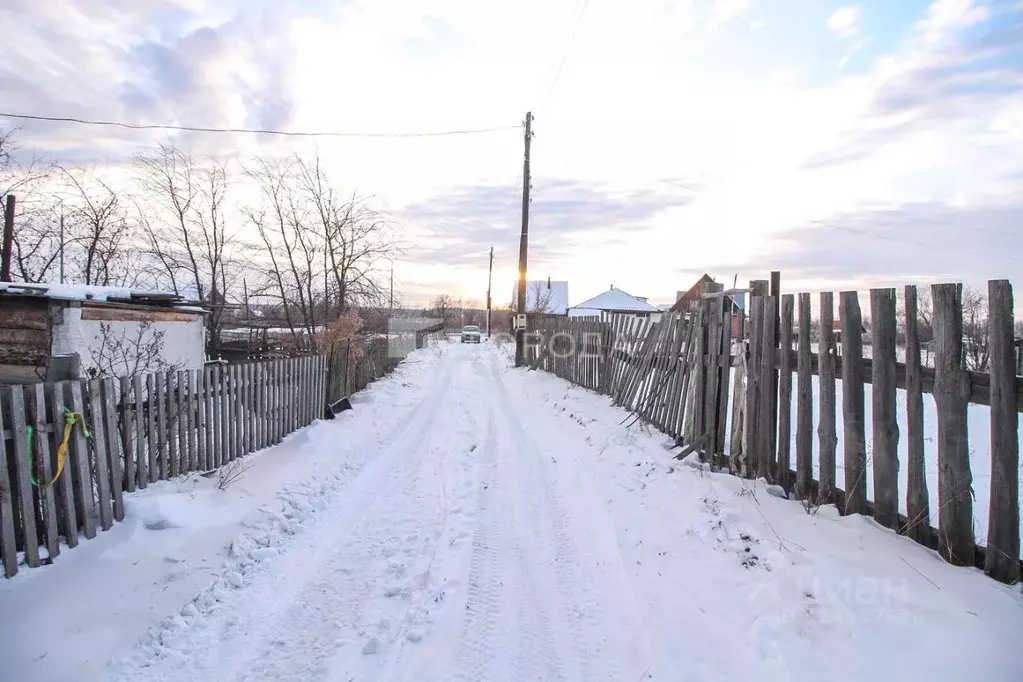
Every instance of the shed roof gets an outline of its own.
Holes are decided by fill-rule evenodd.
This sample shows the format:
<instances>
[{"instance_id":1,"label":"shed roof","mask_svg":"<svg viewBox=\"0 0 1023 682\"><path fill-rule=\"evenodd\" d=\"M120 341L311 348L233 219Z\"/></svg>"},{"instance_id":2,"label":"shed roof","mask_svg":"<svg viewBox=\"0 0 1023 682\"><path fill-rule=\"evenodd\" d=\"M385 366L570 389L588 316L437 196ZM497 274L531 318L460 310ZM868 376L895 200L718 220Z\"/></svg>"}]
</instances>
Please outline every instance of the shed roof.
<instances>
[{"instance_id":1,"label":"shed roof","mask_svg":"<svg viewBox=\"0 0 1023 682\"><path fill-rule=\"evenodd\" d=\"M188 302L180 295L167 291L134 289L125 287L54 283L0 283L0 295L47 299L60 301L105 302L145 306L172 307L179 309L191 309L195 312L204 312L193 302Z\"/></svg>"}]
</instances>

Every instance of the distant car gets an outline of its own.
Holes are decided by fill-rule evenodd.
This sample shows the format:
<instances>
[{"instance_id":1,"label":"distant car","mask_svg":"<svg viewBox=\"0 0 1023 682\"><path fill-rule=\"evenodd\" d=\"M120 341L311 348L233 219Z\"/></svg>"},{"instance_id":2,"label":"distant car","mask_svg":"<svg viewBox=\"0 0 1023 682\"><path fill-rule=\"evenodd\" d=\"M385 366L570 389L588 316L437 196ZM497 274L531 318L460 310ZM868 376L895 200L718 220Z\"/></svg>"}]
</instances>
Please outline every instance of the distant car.
<instances>
[{"instance_id":1,"label":"distant car","mask_svg":"<svg viewBox=\"0 0 1023 682\"><path fill-rule=\"evenodd\" d=\"M481 335L479 326L473 325L465 325L461 332L461 343L480 343L481 339Z\"/></svg>"}]
</instances>

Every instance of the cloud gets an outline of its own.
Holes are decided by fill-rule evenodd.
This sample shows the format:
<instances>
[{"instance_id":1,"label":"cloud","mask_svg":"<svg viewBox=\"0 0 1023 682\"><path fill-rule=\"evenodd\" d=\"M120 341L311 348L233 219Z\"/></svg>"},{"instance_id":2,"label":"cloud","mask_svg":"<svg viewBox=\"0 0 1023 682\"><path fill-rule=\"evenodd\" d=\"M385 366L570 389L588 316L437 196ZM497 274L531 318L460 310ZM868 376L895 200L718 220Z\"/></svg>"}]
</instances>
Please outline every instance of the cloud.
<instances>
[{"instance_id":1,"label":"cloud","mask_svg":"<svg viewBox=\"0 0 1023 682\"><path fill-rule=\"evenodd\" d=\"M769 246L753 258L719 262L708 266L711 271L736 271L755 273L768 269L780 270L793 288L860 288L940 281L963 281L979 287L992 278L1020 279L1023 275L1023 236L1017 227L1023 220L1023 202L976 206L961 206L934 202L861 210L839 214L825 221L812 221L775 235Z\"/></svg>"},{"instance_id":2,"label":"cloud","mask_svg":"<svg viewBox=\"0 0 1023 682\"><path fill-rule=\"evenodd\" d=\"M582 243L592 247L614 243L619 235L647 229L647 222L669 208L687 205L694 199L692 183L663 183L660 187L625 191L566 180L536 180L530 206L530 261L540 263L552 263L560 259L572 259ZM517 256L521 217L521 187L514 185L487 185L463 187L408 206L397 214L398 219L410 225L418 233L417 246L408 253L409 260L455 267L474 265L494 246L496 259L512 260Z\"/></svg>"},{"instance_id":3,"label":"cloud","mask_svg":"<svg viewBox=\"0 0 1023 682\"><path fill-rule=\"evenodd\" d=\"M854 35L858 32L861 14L861 9L857 6L845 6L835 11L828 19L826 24L828 29L843 37L849 37Z\"/></svg>"},{"instance_id":4,"label":"cloud","mask_svg":"<svg viewBox=\"0 0 1023 682\"><path fill-rule=\"evenodd\" d=\"M712 25L719 25L724 24L748 12L752 4L751 0L714 0L710 12L710 20Z\"/></svg>"},{"instance_id":5,"label":"cloud","mask_svg":"<svg viewBox=\"0 0 1023 682\"><path fill-rule=\"evenodd\" d=\"M900 53L879 57L867 81L869 98L863 113L844 133L840 142L810 157L805 164L805 168L817 168L868 158L900 140L942 130L946 138L984 132L990 128L993 118L1017 109L1023 95L1023 5L1002 3L990 6L972 4L969 0L938 0L931 7L926 17L917 23L908 45Z\"/></svg>"}]
</instances>

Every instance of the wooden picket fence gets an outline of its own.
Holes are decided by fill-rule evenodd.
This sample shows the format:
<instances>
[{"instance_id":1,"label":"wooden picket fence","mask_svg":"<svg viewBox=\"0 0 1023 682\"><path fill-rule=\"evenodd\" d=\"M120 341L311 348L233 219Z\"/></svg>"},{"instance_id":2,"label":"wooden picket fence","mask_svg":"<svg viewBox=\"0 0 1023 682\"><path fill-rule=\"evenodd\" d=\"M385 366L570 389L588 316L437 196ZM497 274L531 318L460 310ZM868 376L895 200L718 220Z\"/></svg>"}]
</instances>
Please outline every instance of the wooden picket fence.
<instances>
[{"instance_id":1,"label":"wooden picket fence","mask_svg":"<svg viewBox=\"0 0 1023 682\"><path fill-rule=\"evenodd\" d=\"M17 573L20 552L29 568L53 561L60 553L62 543L75 548L81 536L94 538L97 528L107 530L124 518L124 493L189 472L213 470L250 453L280 442L285 436L323 416L327 360L322 356L301 357L111 378L1 387L0 416L4 436L0 443L0 553L7 578ZM59 475L58 451L64 438L66 410L83 418L89 435L77 420L70 432L66 459Z\"/></svg>"},{"instance_id":2,"label":"wooden picket fence","mask_svg":"<svg viewBox=\"0 0 1023 682\"><path fill-rule=\"evenodd\" d=\"M743 339L731 339L731 306L720 284L707 284L697 309L687 314L666 313L657 321L615 314L610 319L541 317L532 321L527 357L531 365L601 393L676 439L680 458L693 452L737 475L777 483L810 509L833 503L842 514L861 513L935 550L951 564L977 566L1007 584L1020 579L1018 412L1023 410L1023 384L1016 375L1012 288L1008 281L992 280L988 287L989 373L968 372L964 362L963 315L958 284L933 285L934 368L921 366L916 287L905 287L902 318L906 339L906 362L896 362L897 314L896 289L872 289L869 296L871 358L864 358L860 301L857 292L842 292L837 299L842 351L833 333L835 294L820 293L820 339L816 353L811 346L811 294L768 295L767 280L750 282L749 320L742 321ZM970 403L990 406L991 475L987 543L977 547L974 534L973 491L966 414ZM937 410L938 510L930 509L925 470L924 393L933 395ZM908 448L907 514L900 513L898 439L905 438ZM865 386L870 385L872 402L870 440L865 431ZM904 389L907 423L898 424L897 389ZM815 440L813 375L819 376L817 429ZM844 490L835 483L839 455L845 478ZM836 453L840 423L843 451Z\"/></svg>"}]
</instances>

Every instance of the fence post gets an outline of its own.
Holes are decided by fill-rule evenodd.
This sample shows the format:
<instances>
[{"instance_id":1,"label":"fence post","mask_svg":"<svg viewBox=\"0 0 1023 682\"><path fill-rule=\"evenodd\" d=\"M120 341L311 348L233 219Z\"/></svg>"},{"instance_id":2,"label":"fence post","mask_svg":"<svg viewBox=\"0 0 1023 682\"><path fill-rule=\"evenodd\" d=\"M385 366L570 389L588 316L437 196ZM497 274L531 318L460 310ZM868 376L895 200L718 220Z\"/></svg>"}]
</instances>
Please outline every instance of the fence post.
<instances>
[{"instance_id":1,"label":"fence post","mask_svg":"<svg viewBox=\"0 0 1023 682\"><path fill-rule=\"evenodd\" d=\"M72 469L70 461L70 453L67 453L64 470L55 484L58 507L58 512L66 542L69 547L75 547L78 543L78 523L75 504ZM54 441L58 449L63 439L64 411L64 383L56 383L50 387L50 403L55 425ZM0 446L0 470L5 466L3 446ZM0 479L0 490L7 488ZM2 415L0 417L0 426L3 422ZM77 425L73 429L81 429ZM0 511L0 517L4 512Z\"/></svg>"},{"instance_id":2,"label":"fence post","mask_svg":"<svg viewBox=\"0 0 1023 682\"><path fill-rule=\"evenodd\" d=\"M862 352L862 320L857 291L847 291L840 294L840 307L842 359L844 448L845 502L842 514L866 514L866 459L864 374Z\"/></svg>"},{"instance_id":3,"label":"fence post","mask_svg":"<svg viewBox=\"0 0 1023 682\"><path fill-rule=\"evenodd\" d=\"M93 378L88 384L89 402L93 452L93 461L96 487L98 494L99 513L102 530L111 529L113 522L110 483L110 473L108 463L108 434L107 425L104 418L102 380Z\"/></svg>"},{"instance_id":4,"label":"fence post","mask_svg":"<svg viewBox=\"0 0 1023 682\"><path fill-rule=\"evenodd\" d=\"M875 506L874 517L877 522L897 531L899 524L898 472L899 468L898 451L899 431L896 412L896 309L895 290L890 288L870 290L872 331L872 462Z\"/></svg>"},{"instance_id":5,"label":"fence post","mask_svg":"<svg viewBox=\"0 0 1023 682\"><path fill-rule=\"evenodd\" d=\"M760 395L760 407L758 411L758 433L760 444L758 448L762 463L761 475L772 483L777 480L776 443L775 439L776 429L774 419L777 409L775 388L776 384L775 355L775 318L776 300L771 297L763 297L762 335L758 386Z\"/></svg>"},{"instance_id":6,"label":"fence post","mask_svg":"<svg viewBox=\"0 0 1023 682\"><path fill-rule=\"evenodd\" d=\"M819 419L818 428L820 473L819 480L818 504L826 504L833 501L836 484L837 465L836 460L837 441L836 418L836 371L834 329L834 296L832 292L821 292L820 333L818 353L819 389Z\"/></svg>"},{"instance_id":7,"label":"fence post","mask_svg":"<svg viewBox=\"0 0 1023 682\"><path fill-rule=\"evenodd\" d=\"M13 495L6 492L0 495L0 555L3 561L5 576L9 578L15 575L18 570L17 545L15 536ZM0 490L7 491L12 491L12 477L8 467L8 458L6 450L6 441L0 433ZM0 395L0 429L11 422L4 417L10 412L4 406L4 401Z\"/></svg>"},{"instance_id":8,"label":"fence post","mask_svg":"<svg viewBox=\"0 0 1023 682\"><path fill-rule=\"evenodd\" d=\"M918 315L917 290L915 286L905 286L906 369L907 431L908 470L907 475L907 535L918 543L925 544L930 530L929 496L926 476L924 446L924 419L922 389L922 371L918 325Z\"/></svg>"},{"instance_id":9,"label":"fence post","mask_svg":"<svg viewBox=\"0 0 1023 682\"><path fill-rule=\"evenodd\" d=\"M934 395L938 412L938 447L939 551L946 560L956 565L972 566L975 562L975 548L973 530L972 489L972 477L970 473L967 412L970 389L968 375L964 367L962 304L958 284L932 285L933 317L935 349L935 378Z\"/></svg>"},{"instance_id":10,"label":"fence post","mask_svg":"<svg viewBox=\"0 0 1023 682\"><path fill-rule=\"evenodd\" d=\"M95 503L88 445L82 429L76 429L72 432L69 453L69 464L71 471L76 505L75 510L86 538L94 538L96 533L94 519ZM72 411L86 417L86 410L82 391L85 381L70 381L65 384L65 401L70 403ZM90 432L96 427L89 421L88 425Z\"/></svg>"},{"instance_id":11,"label":"fence post","mask_svg":"<svg viewBox=\"0 0 1023 682\"><path fill-rule=\"evenodd\" d=\"M991 577L1008 584L1014 583L1020 579L1020 570L1018 414L1016 406L1016 374L1015 370L1013 296L1011 284L1005 280L991 280L988 286L988 313L991 380L990 410L991 428L991 489L985 572Z\"/></svg>"},{"instance_id":12,"label":"fence post","mask_svg":"<svg viewBox=\"0 0 1023 682\"><path fill-rule=\"evenodd\" d=\"M792 343L792 337L794 318L794 295L786 294L781 297L780 331L779 335L780 351L778 425L778 483L787 492L792 491L792 482L790 477L791 461Z\"/></svg>"},{"instance_id":13,"label":"fence post","mask_svg":"<svg viewBox=\"0 0 1023 682\"><path fill-rule=\"evenodd\" d=\"M53 487L47 483L52 480L50 437L46 432L47 422L47 407L44 384L38 382L26 390L33 425L34 434L29 446L34 468L33 474L37 480L36 493L45 533L45 543L50 561L60 554L56 506ZM53 427L55 432L60 425L54 418Z\"/></svg>"},{"instance_id":14,"label":"fence post","mask_svg":"<svg viewBox=\"0 0 1023 682\"><path fill-rule=\"evenodd\" d=\"M796 453L796 482L795 491L797 499L811 499L812 461L812 398L811 311L809 293L799 293L798 305L799 343L797 361Z\"/></svg>"},{"instance_id":15,"label":"fence post","mask_svg":"<svg viewBox=\"0 0 1023 682\"><path fill-rule=\"evenodd\" d=\"M102 380L103 401L105 414L105 422L107 434L106 451L110 481L114 520L119 522L123 520L125 514L122 483L123 479L118 431L116 404L116 384L113 378L107 377ZM97 459L102 455L97 451Z\"/></svg>"}]
</instances>

